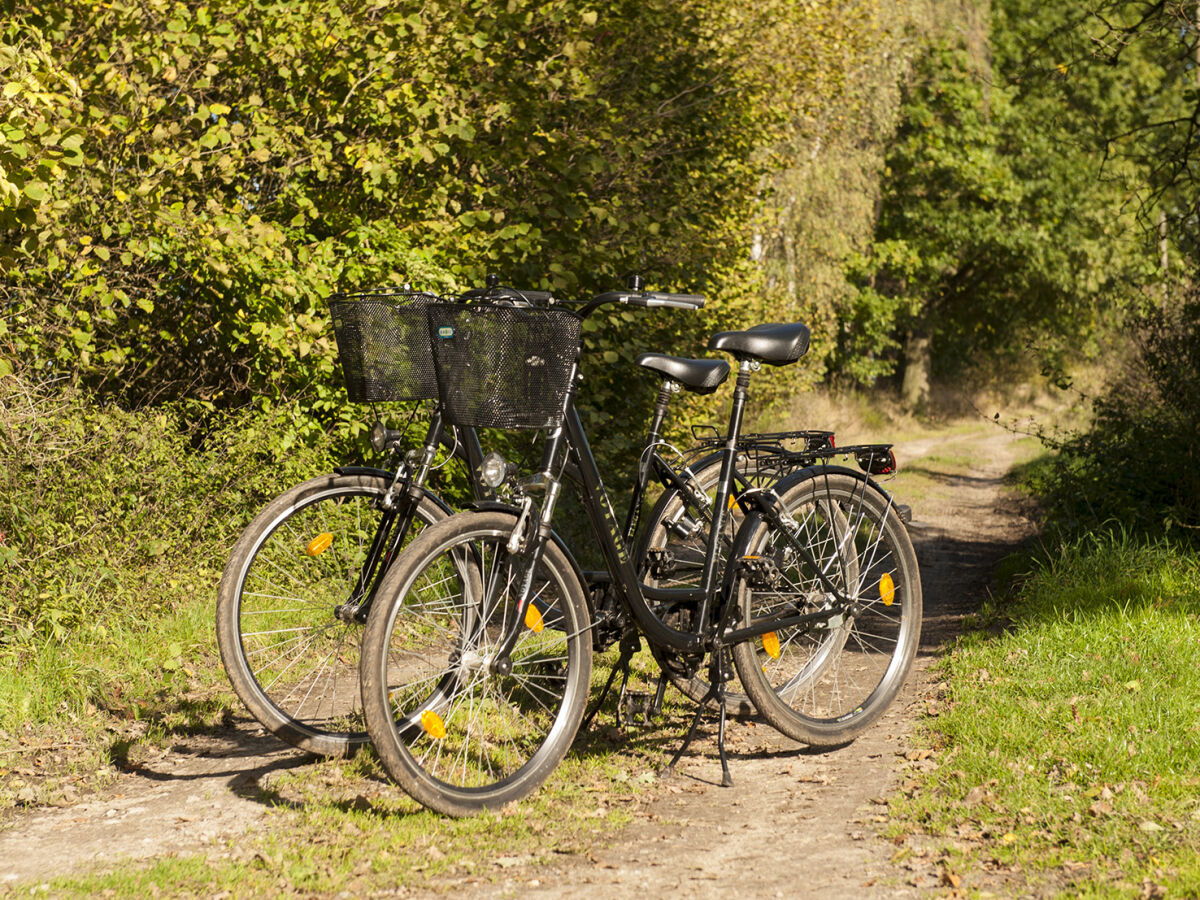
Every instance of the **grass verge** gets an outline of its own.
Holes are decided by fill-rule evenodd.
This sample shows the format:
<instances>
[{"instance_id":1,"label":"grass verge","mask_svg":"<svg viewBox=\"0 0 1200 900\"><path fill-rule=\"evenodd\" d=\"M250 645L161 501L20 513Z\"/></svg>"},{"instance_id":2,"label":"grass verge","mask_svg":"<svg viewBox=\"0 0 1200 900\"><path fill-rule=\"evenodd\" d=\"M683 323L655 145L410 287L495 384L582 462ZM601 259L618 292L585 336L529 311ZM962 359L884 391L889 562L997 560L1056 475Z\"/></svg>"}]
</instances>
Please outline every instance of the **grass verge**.
<instances>
[{"instance_id":1,"label":"grass verge","mask_svg":"<svg viewBox=\"0 0 1200 900\"><path fill-rule=\"evenodd\" d=\"M1163 543L1143 543L1121 535L1086 538L1038 565L1011 601L991 610L1008 625L968 634L944 663L944 707L929 722L924 736L934 753L931 763L893 804L893 837L900 844L906 831L926 836L900 849L898 858L930 845L946 887L978 896L1035 893L1090 897L1198 896L1200 890L1200 658L1200 558Z\"/></svg>"},{"instance_id":2,"label":"grass verge","mask_svg":"<svg viewBox=\"0 0 1200 900\"><path fill-rule=\"evenodd\" d=\"M578 738L570 753L544 786L518 804L473 818L454 820L426 811L390 781L369 749L351 760L315 760L305 765L270 772L256 783L258 801L269 809L254 830L201 853L117 863L94 874L64 877L15 889L23 895L44 893L56 897L145 897L361 896L447 890L467 880L515 892L537 885L539 867L552 860L586 853L610 843L612 834L635 818L657 786L656 770L679 741L690 707L671 695L665 716L654 725L631 731L614 727L615 698L612 694L590 730ZM169 727L164 710L148 712L151 724L146 736L130 741L130 753L137 754ZM635 658L632 687L651 688L654 662L645 650ZM593 699L615 658L615 648L598 658L593 680Z\"/></svg>"}]
</instances>

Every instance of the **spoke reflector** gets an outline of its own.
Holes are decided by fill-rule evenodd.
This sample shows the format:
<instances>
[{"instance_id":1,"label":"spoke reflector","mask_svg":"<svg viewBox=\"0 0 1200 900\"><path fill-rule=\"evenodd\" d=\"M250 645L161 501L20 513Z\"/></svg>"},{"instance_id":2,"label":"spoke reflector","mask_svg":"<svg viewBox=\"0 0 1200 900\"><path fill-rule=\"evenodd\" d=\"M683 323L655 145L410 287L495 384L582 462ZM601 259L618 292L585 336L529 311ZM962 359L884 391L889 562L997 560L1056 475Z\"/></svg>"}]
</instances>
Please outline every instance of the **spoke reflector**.
<instances>
[{"instance_id":1,"label":"spoke reflector","mask_svg":"<svg viewBox=\"0 0 1200 900\"><path fill-rule=\"evenodd\" d=\"M544 628L544 620L541 613L531 601L524 617L525 625L530 629L536 633L541 633Z\"/></svg>"},{"instance_id":2,"label":"spoke reflector","mask_svg":"<svg viewBox=\"0 0 1200 900\"><path fill-rule=\"evenodd\" d=\"M444 722L438 714L432 710L426 710L421 714L420 723L423 730L432 738L436 740L440 740L445 737L446 731Z\"/></svg>"},{"instance_id":3,"label":"spoke reflector","mask_svg":"<svg viewBox=\"0 0 1200 900\"><path fill-rule=\"evenodd\" d=\"M321 534L314 538L306 545L305 552L309 557L316 557L325 552L331 546L333 539L333 535L327 532Z\"/></svg>"},{"instance_id":4,"label":"spoke reflector","mask_svg":"<svg viewBox=\"0 0 1200 900\"><path fill-rule=\"evenodd\" d=\"M768 655L774 659L779 659L781 654L780 645L777 633L773 632L769 632L761 636L763 648Z\"/></svg>"},{"instance_id":5,"label":"spoke reflector","mask_svg":"<svg viewBox=\"0 0 1200 900\"><path fill-rule=\"evenodd\" d=\"M880 596L884 605L889 606L894 602L895 596L895 590L893 580L889 573L885 573L881 576L880 583Z\"/></svg>"}]
</instances>

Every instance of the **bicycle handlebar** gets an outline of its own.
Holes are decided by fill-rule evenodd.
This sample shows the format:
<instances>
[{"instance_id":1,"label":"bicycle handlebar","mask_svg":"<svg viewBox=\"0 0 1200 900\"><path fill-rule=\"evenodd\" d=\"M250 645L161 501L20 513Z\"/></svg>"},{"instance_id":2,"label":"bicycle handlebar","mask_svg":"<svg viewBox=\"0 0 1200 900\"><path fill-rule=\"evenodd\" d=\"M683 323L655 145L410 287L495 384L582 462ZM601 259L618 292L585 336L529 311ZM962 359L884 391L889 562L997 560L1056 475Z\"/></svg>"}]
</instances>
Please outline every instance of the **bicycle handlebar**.
<instances>
[{"instance_id":1,"label":"bicycle handlebar","mask_svg":"<svg viewBox=\"0 0 1200 900\"><path fill-rule=\"evenodd\" d=\"M504 301L534 305L545 305L553 300L552 292L546 291L495 286L484 287L463 292L460 297L466 300Z\"/></svg>"},{"instance_id":2,"label":"bicycle handlebar","mask_svg":"<svg viewBox=\"0 0 1200 900\"><path fill-rule=\"evenodd\" d=\"M665 307L696 310L703 308L706 301L705 296L692 294L678 294L662 292L628 291L610 291L598 295L585 306L585 314L598 306L609 303L619 303L633 306L648 307Z\"/></svg>"},{"instance_id":3,"label":"bicycle handlebar","mask_svg":"<svg viewBox=\"0 0 1200 900\"><path fill-rule=\"evenodd\" d=\"M584 307L580 314L586 316L601 305L612 303L651 308L672 308L696 310L705 307L706 299L703 295L674 293L628 289L630 290L604 292L583 303ZM546 306L556 302L550 291L526 290L500 286L495 276L488 276L488 286L462 292L460 300L511 303L519 305ZM639 278L633 288L641 288ZM556 301L569 305L576 301Z\"/></svg>"}]
</instances>

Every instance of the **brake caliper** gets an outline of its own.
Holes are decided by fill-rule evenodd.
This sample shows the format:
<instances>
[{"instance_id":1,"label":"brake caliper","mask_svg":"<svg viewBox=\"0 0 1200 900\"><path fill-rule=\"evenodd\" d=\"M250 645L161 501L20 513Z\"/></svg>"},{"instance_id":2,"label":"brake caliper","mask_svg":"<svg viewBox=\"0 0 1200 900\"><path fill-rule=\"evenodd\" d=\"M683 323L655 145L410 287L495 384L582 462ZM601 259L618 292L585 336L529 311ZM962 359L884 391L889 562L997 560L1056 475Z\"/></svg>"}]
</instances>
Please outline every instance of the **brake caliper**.
<instances>
[{"instance_id":1,"label":"brake caliper","mask_svg":"<svg viewBox=\"0 0 1200 900\"><path fill-rule=\"evenodd\" d=\"M647 553L648 570L650 575L657 580L668 578L675 573L677 566L674 554L665 549L650 549Z\"/></svg>"}]
</instances>

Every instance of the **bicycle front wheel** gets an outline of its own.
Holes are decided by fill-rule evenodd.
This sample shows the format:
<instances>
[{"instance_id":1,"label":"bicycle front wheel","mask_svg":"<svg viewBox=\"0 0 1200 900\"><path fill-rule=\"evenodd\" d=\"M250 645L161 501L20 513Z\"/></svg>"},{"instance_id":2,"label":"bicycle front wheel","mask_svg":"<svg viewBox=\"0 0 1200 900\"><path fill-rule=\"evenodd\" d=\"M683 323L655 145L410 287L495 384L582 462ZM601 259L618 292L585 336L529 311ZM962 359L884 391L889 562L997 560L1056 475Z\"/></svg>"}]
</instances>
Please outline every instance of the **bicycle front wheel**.
<instances>
[{"instance_id":1,"label":"bicycle front wheel","mask_svg":"<svg viewBox=\"0 0 1200 900\"><path fill-rule=\"evenodd\" d=\"M922 595L915 551L890 497L856 477L839 473L817 474L785 491L780 500L791 518L778 525L752 519L734 595L740 606L742 628L771 616L813 614L811 624L778 630L733 646L734 666L747 693L767 722L789 737L817 746L831 746L849 741L876 720L893 700L909 672L916 651L922 618Z\"/></svg>"},{"instance_id":2,"label":"bicycle front wheel","mask_svg":"<svg viewBox=\"0 0 1200 900\"><path fill-rule=\"evenodd\" d=\"M586 703L591 671L590 624L582 584L563 551L551 541L532 574L531 602L525 615L518 616L515 597L528 573L525 558L506 549L516 519L504 511L461 513L429 529L413 543L385 578L367 624L362 651L363 702L369 732L386 770L415 800L446 815L469 815L523 798L542 784L559 763L575 737ZM512 627L520 629L509 658L501 659L500 646Z\"/></svg>"},{"instance_id":3,"label":"bicycle front wheel","mask_svg":"<svg viewBox=\"0 0 1200 900\"><path fill-rule=\"evenodd\" d=\"M384 515L379 504L392 482L384 474L330 474L306 481L276 498L250 523L235 545L221 580L216 614L218 646L233 689L254 717L268 730L293 746L324 756L348 756L368 740L361 706L358 665L362 625L339 618L334 610L350 601ZM390 535L391 542L408 540L428 525L447 517L441 507L426 495L416 506L408 535Z\"/></svg>"}]
</instances>

